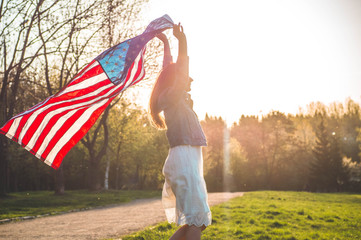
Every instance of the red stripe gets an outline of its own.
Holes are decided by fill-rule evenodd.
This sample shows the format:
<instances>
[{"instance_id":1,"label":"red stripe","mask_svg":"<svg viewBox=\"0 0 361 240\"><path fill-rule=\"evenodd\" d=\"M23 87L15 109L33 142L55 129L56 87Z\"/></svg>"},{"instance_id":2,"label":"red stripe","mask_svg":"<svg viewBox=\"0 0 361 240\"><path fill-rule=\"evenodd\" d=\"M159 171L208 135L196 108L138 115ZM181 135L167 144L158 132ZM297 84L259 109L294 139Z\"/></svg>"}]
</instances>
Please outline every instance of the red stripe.
<instances>
[{"instance_id":1,"label":"red stripe","mask_svg":"<svg viewBox=\"0 0 361 240\"><path fill-rule=\"evenodd\" d=\"M76 78L85 72L96 60L95 59L93 60L87 65L77 74L72 78L75 79ZM71 81L70 82L71 84Z\"/></svg>"},{"instance_id":2,"label":"red stripe","mask_svg":"<svg viewBox=\"0 0 361 240\"><path fill-rule=\"evenodd\" d=\"M67 85L68 87L71 86L75 85L87 79L95 76L100 74L104 72L101 66L99 65L96 66L88 70L84 75L77 79L71 82Z\"/></svg>"},{"instance_id":3,"label":"red stripe","mask_svg":"<svg viewBox=\"0 0 361 240\"><path fill-rule=\"evenodd\" d=\"M138 69L135 77L133 78L136 79L137 79L142 71L143 69L143 55L141 55L141 58L139 62L138 63ZM143 73L143 76L139 79L138 80L133 82L131 85L133 85L137 83L141 80L143 79L144 75Z\"/></svg>"},{"instance_id":4,"label":"red stripe","mask_svg":"<svg viewBox=\"0 0 361 240\"><path fill-rule=\"evenodd\" d=\"M64 134L74 123L88 108L82 108L84 109L80 109L69 118L64 123L58 130L54 136L50 141L45 150L41 156L41 158L42 156L45 160L47 156L54 147L59 140Z\"/></svg>"},{"instance_id":5,"label":"red stripe","mask_svg":"<svg viewBox=\"0 0 361 240\"><path fill-rule=\"evenodd\" d=\"M10 128L14 120L15 119L11 119L1 128L0 129L0 133L4 134L5 135L6 135Z\"/></svg>"},{"instance_id":6,"label":"red stripe","mask_svg":"<svg viewBox=\"0 0 361 240\"><path fill-rule=\"evenodd\" d=\"M58 91L55 95L52 96L55 97L63 92L68 86L72 81L72 79L67 85L63 86L63 88ZM81 74L90 66L92 66L90 65L96 61L97 60L94 60L86 66L81 72L81 73L78 74L74 77L72 78L74 79Z\"/></svg>"},{"instance_id":7,"label":"red stripe","mask_svg":"<svg viewBox=\"0 0 361 240\"><path fill-rule=\"evenodd\" d=\"M54 159L52 166L55 169L59 168L60 165L62 160L72 147L80 141L80 140L88 131L94 124L98 118L114 98L114 97L108 100L105 104L93 112L89 119L83 125L78 132L74 134L72 138L68 141L58 153Z\"/></svg>"},{"instance_id":8,"label":"red stripe","mask_svg":"<svg viewBox=\"0 0 361 240\"><path fill-rule=\"evenodd\" d=\"M68 92L59 96L54 97L50 103L54 103L68 100L83 96L92 92L102 87L111 83L108 79L106 79L99 82L86 88L74 90L75 91Z\"/></svg>"},{"instance_id":9,"label":"red stripe","mask_svg":"<svg viewBox=\"0 0 361 240\"><path fill-rule=\"evenodd\" d=\"M69 109L65 111L59 113L53 116L47 123L45 127L42 131L34 146L32 149L35 153L38 152L39 149L43 142L45 138L49 133L59 119L71 111L73 111L77 109L81 109L86 108L86 109L90 106L88 105L80 107L73 109Z\"/></svg>"},{"instance_id":10,"label":"red stripe","mask_svg":"<svg viewBox=\"0 0 361 240\"><path fill-rule=\"evenodd\" d=\"M88 108L95 103L88 103L90 104L85 104L77 107L65 110L53 116L47 123L45 127L42 131L33 148L32 148L34 152L37 152L42 143L49 132L50 132L52 128L59 119L60 118L65 115L69 112L77 109ZM37 129L37 126L31 126L32 129L30 130L30 127L27 133L27 135L29 131L29 136L30 137L26 136L27 138L26 140L24 135L23 143L25 140L27 145L30 140L32 135L34 134ZM106 89L94 97L91 98L93 99L102 95L103 95L115 87L111 87L107 89ZM36 120L38 125L43 121L45 116L38 116L41 117L36 119L35 118L34 123ZM96 101L98 102L103 100L108 97L103 97ZM76 104L80 102L74 102L71 104ZM30 131L33 131L34 133L31 134ZM59 107L55 107L57 108L53 110L55 110ZM88 101L83 101L86 102Z\"/></svg>"},{"instance_id":11,"label":"red stripe","mask_svg":"<svg viewBox=\"0 0 361 240\"><path fill-rule=\"evenodd\" d=\"M40 108L44 102L45 102L51 98L53 96L51 96L47 98L41 102L26 110L12 117L11 119L15 119L29 113L29 112L34 110L35 109Z\"/></svg>"},{"instance_id":12,"label":"red stripe","mask_svg":"<svg viewBox=\"0 0 361 240\"><path fill-rule=\"evenodd\" d=\"M87 102L104 95L110 91L114 88L114 84L112 86L104 90L97 95L96 95L82 99L77 100L70 102L64 102L54 105L43 111L34 119L30 127L24 136L22 140L23 145L27 145L31 139L31 138L43 121L47 114L58 109L62 107L70 107L75 104L84 103L84 104L75 108L71 109L72 110L81 108L86 107L94 103L87 104ZM103 97L96 101L96 102L100 101L108 97ZM62 110L67 112L67 109ZM109 80L106 81L110 82Z\"/></svg>"},{"instance_id":13,"label":"red stripe","mask_svg":"<svg viewBox=\"0 0 361 240\"><path fill-rule=\"evenodd\" d=\"M18 125L15 133L14 136L15 139L18 139L21 132L29 117L32 115L33 111L23 116Z\"/></svg>"},{"instance_id":14,"label":"red stripe","mask_svg":"<svg viewBox=\"0 0 361 240\"><path fill-rule=\"evenodd\" d=\"M137 79L139 76L142 71L142 73L143 75L137 80L132 83L132 85L134 85L143 79L145 75L144 62L144 54L146 50L146 46L142 49L141 54L141 58L139 62L138 63L138 68L142 70L141 71L137 77L137 78L134 79Z\"/></svg>"},{"instance_id":15,"label":"red stripe","mask_svg":"<svg viewBox=\"0 0 361 240\"><path fill-rule=\"evenodd\" d=\"M67 111L65 111L55 115L50 120L42 131L37 140L32 150L33 151L36 153L39 149L48 133L49 133L54 126L55 124L59 119L61 117L68 113L68 112L73 110L75 109L70 109Z\"/></svg>"},{"instance_id":16,"label":"red stripe","mask_svg":"<svg viewBox=\"0 0 361 240\"><path fill-rule=\"evenodd\" d=\"M126 80L125 80L123 85L125 86L128 81L129 81L130 75L134 66L134 61L131 66L128 70L126 78Z\"/></svg>"},{"instance_id":17,"label":"red stripe","mask_svg":"<svg viewBox=\"0 0 361 240\"><path fill-rule=\"evenodd\" d=\"M59 103L52 106L45 110L41 110L41 111L31 124L31 126L26 133L22 141L24 143L23 144L27 145L35 131L39 126L44 117L50 112L59 108L69 106L80 103L89 101L100 96L100 95L104 94L110 90L112 88L108 88L103 91L97 95L77 100L70 102L62 102L60 101L68 100L73 98L76 96L81 96L86 94L87 92L83 90L79 90L80 93L73 92L69 94L71 95L65 96L61 96L53 98L47 102L49 103L45 105L41 108L44 108L50 104L59 102ZM18 129L22 130L25 124L33 113L34 111L24 116L20 123ZM88 89L88 93L89 93L95 90L98 86L100 87L110 83L109 79L99 83L93 86ZM72 94L74 94L74 95L72 98Z\"/></svg>"},{"instance_id":18,"label":"red stripe","mask_svg":"<svg viewBox=\"0 0 361 240\"><path fill-rule=\"evenodd\" d=\"M132 80L132 82L136 79L137 79L142 69L142 58L141 56L140 61L138 61L137 70L137 71L134 76ZM135 83L130 84L132 85Z\"/></svg>"},{"instance_id":19,"label":"red stripe","mask_svg":"<svg viewBox=\"0 0 361 240\"><path fill-rule=\"evenodd\" d=\"M35 105L29 109L18 114L11 119L13 119L29 114L25 119L21 120L21 123L17 129L17 131L15 135L17 140L18 138L20 133L24 124L25 124L27 120L31 115L33 111L31 110L36 110L46 106L47 105L55 102L54 100L55 98L60 92L56 93L58 94L49 97L43 101ZM102 73L103 71L101 67L99 68L101 69L95 69L96 67L95 67L90 70L95 70L91 72L94 74L93 76L95 76ZM94 60L89 64L78 74L73 78L75 78L83 73L89 66L95 62L95 60ZM67 96L71 96L72 93L74 98L75 91L72 92L70 92L71 94L66 95L64 98ZM92 75L89 74L85 74L86 76L91 77L92 77ZM44 102L48 100L49 98L49 101L44 105L42 105ZM84 92L78 91L80 92L78 93L86 93ZM67 86L62 89L64 90ZM80 96L79 94L75 96ZM83 79L83 78L84 77L80 78ZM60 100L62 99L60 98L59 98Z\"/></svg>"}]
</instances>

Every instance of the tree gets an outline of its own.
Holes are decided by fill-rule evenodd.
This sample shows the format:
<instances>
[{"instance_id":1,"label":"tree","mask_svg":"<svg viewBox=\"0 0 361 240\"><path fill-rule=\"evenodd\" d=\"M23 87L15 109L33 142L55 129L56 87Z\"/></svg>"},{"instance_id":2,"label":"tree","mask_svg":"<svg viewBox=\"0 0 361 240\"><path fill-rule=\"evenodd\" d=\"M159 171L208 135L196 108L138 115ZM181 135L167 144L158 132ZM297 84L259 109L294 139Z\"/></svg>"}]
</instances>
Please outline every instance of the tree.
<instances>
[{"instance_id":1,"label":"tree","mask_svg":"<svg viewBox=\"0 0 361 240\"><path fill-rule=\"evenodd\" d=\"M261 121L255 116L246 116L242 115L237 124L236 123L232 126L231 131L231 137L237 140L240 144L240 148L244 150L245 157L247 160L244 167L247 168L247 176L244 181L243 186L247 189L252 190L261 188L264 182L264 174L262 161L264 153L263 144L265 137L262 127ZM238 179L235 180L237 183Z\"/></svg>"},{"instance_id":2,"label":"tree","mask_svg":"<svg viewBox=\"0 0 361 240\"><path fill-rule=\"evenodd\" d=\"M204 158L204 164L205 180L207 183L207 189L210 191L223 191L224 171L224 154L223 137L224 133L225 121L220 117L209 117L207 113L204 121L201 121L201 124L207 139L208 146L205 148L203 148Z\"/></svg>"},{"instance_id":3,"label":"tree","mask_svg":"<svg viewBox=\"0 0 361 240\"><path fill-rule=\"evenodd\" d=\"M292 155L289 160L289 171L293 174L289 178L287 182L291 185L293 190L308 190L309 186L308 184L309 168L310 163L313 159L312 148L315 141L315 135L310 122L313 118L308 115L298 114L290 119L293 121L295 127L293 148L291 151Z\"/></svg>"},{"instance_id":4,"label":"tree","mask_svg":"<svg viewBox=\"0 0 361 240\"><path fill-rule=\"evenodd\" d=\"M341 119L340 126L341 124L341 131L342 137L340 147L343 154L349 158L354 162L359 163L361 162L361 157L359 154L360 152L359 143L357 140L358 133L357 129L361 128L361 115L360 106L352 100L348 99L345 104L345 112Z\"/></svg>"},{"instance_id":5,"label":"tree","mask_svg":"<svg viewBox=\"0 0 361 240\"><path fill-rule=\"evenodd\" d=\"M119 105L113 108L109 117L109 126L112 130L110 134L109 155L111 160L110 181L110 185L117 189L123 188L142 189L160 189L163 181L162 172L162 167L168 152L168 143L164 131L159 131L150 125L146 112L133 104L129 104L129 100L123 99Z\"/></svg>"},{"instance_id":6,"label":"tree","mask_svg":"<svg viewBox=\"0 0 361 240\"><path fill-rule=\"evenodd\" d=\"M249 185L248 187L249 182L248 180L252 178L252 172L249 167L249 160L247 159L246 154L240 143L234 138L230 138L230 167L232 175L232 182L235 186L230 186L232 190L243 191L249 190Z\"/></svg>"},{"instance_id":7,"label":"tree","mask_svg":"<svg viewBox=\"0 0 361 240\"><path fill-rule=\"evenodd\" d=\"M289 165L293 163L289 162L291 161L294 142L294 131L295 129L292 121L283 113L277 111L273 111L262 119L262 130L263 128L262 146L263 158L265 170L265 185L272 189L281 189L288 188L287 184L287 180L293 173L290 172Z\"/></svg>"},{"instance_id":8,"label":"tree","mask_svg":"<svg viewBox=\"0 0 361 240\"><path fill-rule=\"evenodd\" d=\"M325 124L324 116L320 114L320 122L316 131L316 144L314 147L313 152L314 158L315 158L310 167L310 185L312 190L317 191L334 191L339 190L343 183L347 182L347 170L343 164L342 156L341 155L338 141L336 132L332 132L331 135Z\"/></svg>"}]
</instances>

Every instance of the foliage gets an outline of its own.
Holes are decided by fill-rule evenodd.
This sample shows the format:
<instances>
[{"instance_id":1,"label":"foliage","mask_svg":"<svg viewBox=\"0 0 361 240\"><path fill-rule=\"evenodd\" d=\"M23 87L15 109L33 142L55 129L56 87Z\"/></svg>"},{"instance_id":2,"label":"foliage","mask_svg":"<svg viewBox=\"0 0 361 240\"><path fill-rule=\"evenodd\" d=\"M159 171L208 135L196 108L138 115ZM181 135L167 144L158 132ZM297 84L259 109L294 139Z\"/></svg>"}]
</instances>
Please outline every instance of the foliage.
<instances>
[{"instance_id":1,"label":"foliage","mask_svg":"<svg viewBox=\"0 0 361 240\"><path fill-rule=\"evenodd\" d=\"M224 159L223 141L225 124L224 120L220 117L210 117L206 114L205 120L201 122L204 132L207 138L208 146L205 148L203 148L204 162L205 180L207 183L207 187L209 191L222 191L223 186L224 174L223 176L224 163L223 159Z\"/></svg>"},{"instance_id":2,"label":"foliage","mask_svg":"<svg viewBox=\"0 0 361 240\"><path fill-rule=\"evenodd\" d=\"M161 196L159 191L114 191L95 192L81 191L67 191L63 196L56 196L53 192L47 191L40 191L32 192L34 191L25 192L11 193L6 197L0 198L0 203L1 207L0 212L0 219L12 218L28 216L34 216L48 214L53 215L61 212L94 207L103 206L111 204L117 204L131 201L132 200L142 198L151 198Z\"/></svg>"},{"instance_id":3,"label":"foliage","mask_svg":"<svg viewBox=\"0 0 361 240\"><path fill-rule=\"evenodd\" d=\"M149 123L146 112L123 100L120 105L115 107L112 111L109 123L110 127L113 131L111 132L110 155L111 163L110 182L110 186L116 189L161 189L161 183L163 182L162 171L162 167L168 152L168 144L164 131L158 131Z\"/></svg>"},{"instance_id":4,"label":"foliage","mask_svg":"<svg viewBox=\"0 0 361 240\"><path fill-rule=\"evenodd\" d=\"M349 190L356 191L360 188L361 179L354 173L350 183L347 169L349 165L358 162L359 145L360 139L355 143L360 123L359 105L348 99L344 105L331 104L329 108L321 104L311 104L307 114L301 113L297 115L288 115L275 111L259 118L255 116L242 116L238 123L234 123L231 129L231 137L239 142L240 146L235 150L231 150L231 161L234 163L238 162L234 158L238 158L232 152L241 149L244 159L233 166L233 181L236 186L235 190L278 189L297 190L342 191ZM319 130L321 115L324 123L323 130ZM218 138L222 137L219 133Z\"/></svg>"},{"instance_id":5,"label":"foliage","mask_svg":"<svg viewBox=\"0 0 361 240\"><path fill-rule=\"evenodd\" d=\"M219 117L207 116L201 123L208 141L208 146L203 148L204 160L204 174L208 191L222 191L226 188L233 191L244 191L265 189L330 191L361 191L361 177L357 158L348 158L361 150L346 144L355 141L359 147L361 137L349 141L350 136L361 136L360 131L359 118L354 117L359 105L353 104L353 108L344 110L336 114L334 107L332 112L322 108L317 112L312 112L295 115L288 115L278 112L272 112L260 118L255 116L242 116L238 123L234 123L230 130L229 152L230 158L229 165L224 165L224 139L225 123L223 119ZM149 189L158 190L162 188L163 181L162 168L168 152L168 144L164 131L159 131L152 127L147 118L147 113L124 97L110 110L107 125L109 129L109 142L106 153L101 159L98 169L101 188L106 185L102 182L108 173L108 184L110 189ZM10 148L9 161L9 183L8 188L12 191L39 190L54 190L54 171L16 144L12 144ZM90 175L89 170L88 152L82 144L78 144L68 153L63 162L65 185L66 189L73 190L87 188ZM324 110L323 116L327 153L325 162L317 162L315 157L320 145L319 141L320 113ZM97 135L97 140L93 150L98 152L105 137L101 128ZM331 178L336 181L330 181L323 187L315 186L311 183L321 184L323 178ZM346 167L350 169L350 178L347 179ZM350 120L355 129L349 128ZM348 101L344 106L351 106ZM94 133L94 127L89 133ZM107 173L108 162L110 167ZM312 180L312 175L317 178ZM311 167L317 165L317 169Z\"/></svg>"},{"instance_id":6,"label":"foliage","mask_svg":"<svg viewBox=\"0 0 361 240\"><path fill-rule=\"evenodd\" d=\"M337 136L336 132L329 133L325 127L323 117L321 117L320 123L316 131L316 143L313 152L315 159L311 164L310 181L311 189L319 191L339 191L343 185L345 185L348 180L348 172L346 166L344 166L343 161L340 150Z\"/></svg>"}]
</instances>

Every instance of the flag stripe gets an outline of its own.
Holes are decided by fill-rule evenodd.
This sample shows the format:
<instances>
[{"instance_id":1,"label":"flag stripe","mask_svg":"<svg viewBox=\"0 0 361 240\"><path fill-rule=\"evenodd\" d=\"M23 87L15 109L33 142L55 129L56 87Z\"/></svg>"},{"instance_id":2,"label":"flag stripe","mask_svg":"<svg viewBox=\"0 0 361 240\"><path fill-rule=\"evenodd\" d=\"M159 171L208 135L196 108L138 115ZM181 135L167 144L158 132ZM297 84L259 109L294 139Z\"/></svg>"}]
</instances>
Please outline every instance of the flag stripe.
<instances>
[{"instance_id":1,"label":"flag stripe","mask_svg":"<svg viewBox=\"0 0 361 240\"><path fill-rule=\"evenodd\" d=\"M49 134L47 130L50 128L45 129L45 128L49 123L47 122L53 121L51 122L57 121L64 115L65 115L70 111L88 107L103 99L105 99L109 96L99 95L101 94L97 95L95 100L94 98L90 101L86 101L79 104L68 106L66 105L62 108L55 108L55 110L50 112L46 117L42 118L36 119L39 123L40 125L40 122L45 125L45 127L41 126L42 127L37 127L34 122L32 127L33 129L37 129L37 132L32 135L38 135L40 131L42 135ZM37 141L41 142L44 137L38 138L32 138L27 145L29 146L27 147L33 148L33 146ZM106 89L106 91L113 89L114 88L108 88L110 89ZM28 130L28 132L30 131L32 130ZM25 140L22 141L25 142ZM50 138L52 137L51 135Z\"/></svg>"},{"instance_id":2,"label":"flag stripe","mask_svg":"<svg viewBox=\"0 0 361 240\"><path fill-rule=\"evenodd\" d=\"M93 108L83 108L78 110L70 117L69 117L59 129L56 129L56 131L53 137L52 137L44 151L42 152L41 156L46 159L47 159L52 162L53 159L51 157L47 158L48 155L55 146L59 144L59 141L66 133L73 124L76 126L74 123L82 116L84 112L93 110L92 109ZM57 150L60 148L56 149Z\"/></svg>"},{"instance_id":3,"label":"flag stripe","mask_svg":"<svg viewBox=\"0 0 361 240\"><path fill-rule=\"evenodd\" d=\"M30 126L34 125L34 128L38 128L40 126L36 123L44 118L47 114L55 109L64 110L64 107L79 106L78 104L82 104L83 102L94 101L95 101L102 96L98 96L100 94L90 93L86 95L86 97L82 96L81 98L69 99L69 100L52 103L40 109L38 109L30 115L29 113L28 118L30 119L27 119L26 123L22 126L21 126L23 130L22 131L19 137L19 141L23 141L23 142L26 146L29 139L25 138L24 141L23 138L25 134L30 135L34 134L34 130L30 130ZM97 90L101 90L103 89L108 90L105 88L112 89L108 86L112 86L111 82L110 84L103 86L103 88ZM111 81L107 80L109 84L109 82ZM71 105L68 104L73 104ZM40 119L38 120L35 119Z\"/></svg>"},{"instance_id":4,"label":"flag stripe","mask_svg":"<svg viewBox=\"0 0 361 240\"><path fill-rule=\"evenodd\" d=\"M138 68L138 62L142 62L139 60L142 59L142 55L144 54L144 48L139 55L137 57L129 69L126 79L125 86L124 88L126 89L127 88L133 83L135 74L137 72ZM140 67L143 68L143 65ZM133 67L136 66L136 68Z\"/></svg>"},{"instance_id":5,"label":"flag stripe","mask_svg":"<svg viewBox=\"0 0 361 240\"><path fill-rule=\"evenodd\" d=\"M22 142L27 146L29 141L29 136L34 136L36 130L41 131L51 118L58 113L71 109L85 107L89 105L98 101L98 100L107 96L106 94L110 92L113 88L114 84L109 84L101 88L104 90L98 94L93 94L89 97L76 100L71 102L70 106L68 101L64 102L60 102L59 104L55 104L49 107L45 110L38 114L33 114L34 118L28 120L29 124L29 127L24 128L24 134L26 134ZM106 81L110 82L109 80Z\"/></svg>"},{"instance_id":6,"label":"flag stripe","mask_svg":"<svg viewBox=\"0 0 361 240\"><path fill-rule=\"evenodd\" d=\"M70 110L60 112L60 113L54 115L48 122L48 123L40 133L40 136L37 131L34 135L36 136L39 135L39 137L35 138L32 138L27 145L27 147L28 147L34 151L37 155L41 156L43 151L45 150L45 147L55 133L67 119L76 111L79 109L68 109Z\"/></svg>"},{"instance_id":7,"label":"flag stripe","mask_svg":"<svg viewBox=\"0 0 361 240\"><path fill-rule=\"evenodd\" d=\"M98 63L95 59L93 60L88 64L78 73L77 73L69 83L69 84L75 80L84 73L86 72L84 71L86 71L93 66L94 63L98 64Z\"/></svg>"},{"instance_id":8,"label":"flag stripe","mask_svg":"<svg viewBox=\"0 0 361 240\"><path fill-rule=\"evenodd\" d=\"M80 82L85 80L89 77L94 76L103 72L101 67L99 64L99 62L94 60L92 63L87 65L83 73L78 75L79 76L75 76L73 80L71 80L67 86L67 87L75 85Z\"/></svg>"},{"instance_id":9,"label":"flag stripe","mask_svg":"<svg viewBox=\"0 0 361 240\"><path fill-rule=\"evenodd\" d=\"M110 100L108 99L103 99L103 100L95 104L91 107L82 111L79 111L79 113L73 115L73 118L69 119L69 121L64 123L62 127L64 131L59 130L52 140L42 155L45 158L49 161L53 162L54 159L58 153L60 148L61 150L65 144L74 136L74 133L78 132L85 123L90 119L91 123L91 127L95 123L96 119L90 118L92 113L97 109L103 107L105 108L104 104ZM52 145L56 143L55 147ZM102 111L98 114L100 115ZM49 157L47 157L48 155L49 153Z\"/></svg>"},{"instance_id":10,"label":"flag stripe","mask_svg":"<svg viewBox=\"0 0 361 240\"><path fill-rule=\"evenodd\" d=\"M48 125L50 121L52 122L56 121L64 115L68 113L68 111L81 108L88 107L100 100L107 99L111 93L116 91L113 84L109 84L113 86L109 88L102 92L106 94L96 94L92 99L84 101L79 104L75 104L75 102L70 106L64 105L62 108L58 106L53 106L53 109L49 109L43 112L46 116L44 118L42 114L38 115L38 118L34 120L32 125L26 133L33 136L28 145L27 139L23 139L23 143L24 143L30 148L37 152L37 146L32 147L36 142L40 142L37 144L39 145L48 133L49 128L45 129L47 125ZM47 140L53 137L51 134L46 137ZM43 126L38 126L43 123ZM39 134L44 135L39 137ZM121 86L117 87L121 89ZM106 81L110 82L109 80ZM96 97L96 99L93 98ZM36 130L36 132L33 131Z\"/></svg>"},{"instance_id":11,"label":"flag stripe","mask_svg":"<svg viewBox=\"0 0 361 240\"><path fill-rule=\"evenodd\" d=\"M5 126L4 124L4 127L0 129L0 133L1 133L12 139L12 135L11 138L9 134L9 137L7 134L13 124L14 120L15 119L10 119L6 124Z\"/></svg>"},{"instance_id":12,"label":"flag stripe","mask_svg":"<svg viewBox=\"0 0 361 240\"><path fill-rule=\"evenodd\" d=\"M132 84L133 85L137 83L141 80L142 80L145 74L145 71L143 67L142 68L143 64L143 57L144 51L143 54L142 53L141 58L138 64L139 73L138 74L137 79L136 77ZM145 51L145 49L142 50Z\"/></svg>"},{"instance_id":13,"label":"flag stripe","mask_svg":"<svg viewBox=\"0 0 361 240\"><path fill-rule=\"evenodd\" d=\"M12 119L16 117L22 116L38 108L39 108L48 102L48 100L52 98L54 96L50 96L43 101L35 105L29 109L13 117ZM76 81L77 77L81 77L80 75L84 73L85 74L87 70L89 70L93 67L99 65L98 61L94 60L92 62L88 64L85 68L74 77L74 80L73 80L68 84L70 85L75 79ZM61 90L60 92L55 95L55 96L57 95L63 92ZM65 89L65 88L66 87L62 88Z\"/></svg>"},{"instance_id":14,"label":"flag stripe","mask_svg":"<svg viewBox=\"0 0 361 240\"><path fill-rule=\"evenodd\" d=\"M108 78L104 72L101 73L96 75L89 76L89 78L85 80L74 85L70 86L61 92L57 97L59 97L67 93L71 93L76 92L82 90L87 90L88 87L96 85L99 81L102 81ZM103 71L102 68L101 70Z\"/></svg>"},{"instance_id":15,"label":"flag stripe","mask_svg":"<svg viewBox=\"0 0 361 240\"><path fill-rule=\"evenodd\" d=\"M10 137L10 135L13 140L14 138L14 136L17 129L18 123L19 122L20 122L22 117L20 117L18 118L12 119L10 122L12 121L11 126L7 132L7 136Z\"/></svg>"},{"instance_id":16,"label":"flag stripe","mask_svg":"<svg viewBox=\"0 0 361 240\"><path fill-rule=\"evenodd\" d=\"M28 112L26 116L24 116L24 117L20 123L19 123L17 132L14 136L20 144L21 143L25 133L27 132L29 126L29 122L33 121L34 119L40 112L45 110L61 102L62 101L67 100L69 100L65 102L70 102L70 101L74 103L77 99L78 95L80 98L84 98L91 92L97 89L97 87L101 87L106 84L112 85L107 81L102 81L100 82L95 84L87 89L79 89L78 91L74 91L66 95L60 95L62 96L55 97L46 101L47 105L43 104L39 105L38 108L34 108L32 112ZM106 80L106 75L104 74L102 75L98 75L97 79L100 81L102 79ZM26 140L25 144L26 146L27 142Z\"/></svg>"},{"instance_id":17,"label":"flag stripe","mask_svg":"<svg viewBox=\"0 0 361 240\"><path fill-rule=\"evenodd\" d=\"M52 166L53 168L57 168L59 167L61 162L64 157L68 152L74 145L74 143L77 143L86 133L93 125L98 117L100 116L105 109L114 98L110 98L105 104L93 112L86 122L78 130L71 138L71 141L66 142L61 149L57 153L55 152L52 154L56 155L52 161Z\"/></svg>"}]
</instances>

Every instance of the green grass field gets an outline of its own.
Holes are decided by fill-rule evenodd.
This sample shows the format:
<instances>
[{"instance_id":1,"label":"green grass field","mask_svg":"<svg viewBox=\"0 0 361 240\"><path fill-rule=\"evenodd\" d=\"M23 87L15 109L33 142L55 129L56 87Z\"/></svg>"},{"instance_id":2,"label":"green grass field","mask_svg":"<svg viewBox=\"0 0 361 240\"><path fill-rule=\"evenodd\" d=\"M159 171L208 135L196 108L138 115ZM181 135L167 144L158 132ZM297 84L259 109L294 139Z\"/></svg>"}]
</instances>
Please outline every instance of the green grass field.
<instances>
[{"instance_id":1,"label":"green grass field","mask_svg":"<svg viewBox=\"0 0 361 240\"><path fill-rule=\"evenodd\" d=\"M14 218L28 216L34 216L46 214L54 215L59 213L77 209L92 208L92 207L103 206L128 202L135 199L158 197L162 194L158 191L132 191L107 191L95 193L96 192L80 191L66 191L65 195L59 196L54 195L54 192L48 191L27 192L11 193L8 197L0 198L0 220L3 219Z\"/></svg>"},{"instance_id":2,"label":"green grass field","mask_svg":"<svg viewBox=\"0 0 361 240\"><path fill-rule=\"evenodd\" d=\"M290 240L323 239L327 240L334 239L361 239L361 195L357 194L329 194L297 192L261 191L247 193L242 197L233 199L228 202L212 207L213 220L212 225L205 230L202 236L202 240L229 239L255 239L260 240L279 239ZM150 227L145 230L132 235L122 237L123 240L141 240L168 239L177 228L174 224L169 224L164 222L158 225Z\"/></svg>"}]
</instances>

